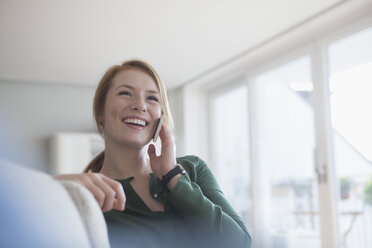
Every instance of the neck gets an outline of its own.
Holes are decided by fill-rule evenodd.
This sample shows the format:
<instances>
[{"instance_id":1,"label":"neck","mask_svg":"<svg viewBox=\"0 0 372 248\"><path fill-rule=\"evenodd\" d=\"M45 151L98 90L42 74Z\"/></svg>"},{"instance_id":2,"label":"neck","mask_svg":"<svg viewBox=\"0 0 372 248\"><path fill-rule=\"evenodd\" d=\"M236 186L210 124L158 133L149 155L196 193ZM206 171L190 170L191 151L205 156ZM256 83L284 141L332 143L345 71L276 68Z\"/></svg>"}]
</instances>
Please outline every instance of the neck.
<instances>
[{"instance_id":1,"label":"neck","mask_svg":"<svg viewBox=\"0 0 372 248\"><path fill-rule=\"evenodd\" d=\"M105 175L111 178L116 179L125 179L132 176L136 178L147 176L152 172L147 153L147 146L140 148L136 148L125 146L118 146L106 144L105 149L105 156L103 166L100 172Z\"/></svg>"}]
</instances>

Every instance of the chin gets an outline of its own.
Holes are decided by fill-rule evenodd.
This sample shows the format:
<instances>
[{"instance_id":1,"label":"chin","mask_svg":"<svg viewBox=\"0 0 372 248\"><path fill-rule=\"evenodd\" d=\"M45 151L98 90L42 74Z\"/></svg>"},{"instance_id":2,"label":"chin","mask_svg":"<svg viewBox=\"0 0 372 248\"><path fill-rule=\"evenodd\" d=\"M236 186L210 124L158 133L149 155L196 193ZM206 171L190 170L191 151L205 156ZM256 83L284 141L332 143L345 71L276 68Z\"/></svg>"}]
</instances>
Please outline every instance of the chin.
<instances>
[{"instance_id":1,"label":"chin","mask_svg":"<svg viewBox=\"0 0 372 248\"><path fill-rule=\"evenodd\" d=\"M151 141L151 138L149 138L145 140L128 140L121 142L123 146L127 146L135 148L139 148L139 149L144 147L148 145Z\"/></svg>"},{"instance_id":2,"label":"chin","mask_svg":"<svg viewBox=\"0 0 372 248\"><path fill-rule=\"evenodd\" d=\"M109 143L111 143L116 144L120 146L126 148L124 147L140 149L146 146L151 142L152 138L153 137L145 137L148 135L120 135L116 134L115 136L114 134L111 137L111 134L109 138L107 134L106 138ZM111 141L111 142L109 141L110 139Z\"/></svg>"}]
</instances>

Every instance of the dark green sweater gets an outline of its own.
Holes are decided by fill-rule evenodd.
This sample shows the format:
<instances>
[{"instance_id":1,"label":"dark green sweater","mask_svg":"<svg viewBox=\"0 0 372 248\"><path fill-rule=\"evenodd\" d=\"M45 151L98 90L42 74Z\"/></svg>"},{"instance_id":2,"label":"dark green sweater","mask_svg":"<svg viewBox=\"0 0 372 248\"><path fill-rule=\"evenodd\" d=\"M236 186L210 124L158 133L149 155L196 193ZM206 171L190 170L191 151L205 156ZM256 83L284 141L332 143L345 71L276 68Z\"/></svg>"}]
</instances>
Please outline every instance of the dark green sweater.
<instances>
[{"instance_id":1,"label":"dark green sweater","mask_svg":"<svg viewBox=\"0 0 372 248\"><path fill-rule=\"evenodd\" d=\"M124 211L113 210L104 214L108 228L110 242L112 247L192 247L250 247L251 238L242 220L226 200L213 175L205 162L195 156L186 156L177 159L177 163L181 164L187 172L171 191L161 185L160 180L151 173L150 184L150 191L153 197L164 204L165 212L152 212L145 204L132 188L130 182L134 177L118 180L123 186L126 197L126 206Z\"/></svg>"}]
</instances>

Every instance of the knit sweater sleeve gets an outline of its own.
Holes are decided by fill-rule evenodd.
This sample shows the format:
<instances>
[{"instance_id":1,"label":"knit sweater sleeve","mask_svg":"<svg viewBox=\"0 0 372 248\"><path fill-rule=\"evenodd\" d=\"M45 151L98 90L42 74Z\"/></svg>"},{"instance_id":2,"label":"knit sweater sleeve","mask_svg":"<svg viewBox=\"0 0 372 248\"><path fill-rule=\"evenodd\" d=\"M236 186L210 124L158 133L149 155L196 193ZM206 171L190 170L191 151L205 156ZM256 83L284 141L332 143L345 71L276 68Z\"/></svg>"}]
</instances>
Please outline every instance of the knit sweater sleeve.
<instances>
[{"instance_id":1,"label":"knit sweater sleeve","mask_svg":"<svg viewBox=\"0 0 372 248\"><path fill-rule=\"evenodd\" d=\"M231 247L250 247L251 243L251 237L241 218L234 210L225 197L211 171L203 160L195 156L188 156L178 161L182 164L188 173L183 176L172 190L167 197L169 202L174 208L177 213L186 219L197 228L204 230L210 234L227 239L233 240L233 244L230 243Z\"/></svg>"}]
</instances>

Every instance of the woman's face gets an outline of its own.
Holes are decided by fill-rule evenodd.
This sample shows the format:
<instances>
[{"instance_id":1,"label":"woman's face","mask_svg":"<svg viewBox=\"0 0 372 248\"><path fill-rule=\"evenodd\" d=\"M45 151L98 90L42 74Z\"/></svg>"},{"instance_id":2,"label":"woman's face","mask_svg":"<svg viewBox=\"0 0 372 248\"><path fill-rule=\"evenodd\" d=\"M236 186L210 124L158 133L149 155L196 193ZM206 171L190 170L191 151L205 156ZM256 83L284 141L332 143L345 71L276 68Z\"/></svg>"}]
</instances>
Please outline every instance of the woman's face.
<instances>
[{"instance_id":1,"label":"woman's face","mask_svg":"<svg viewBox=\"0 0 372 248\"><path fill-rule=\"evenodd\" d=\"M140 70L134 69L128 69L118 73L114 78L111 86L107 94L102 118L104 129L104 135L106 144L112 142L136 147L140 148L148 144L152 138L156 127L157 122L161 115L160 93L156 84L152 77Z\"/></svg>"}]
</instances>

